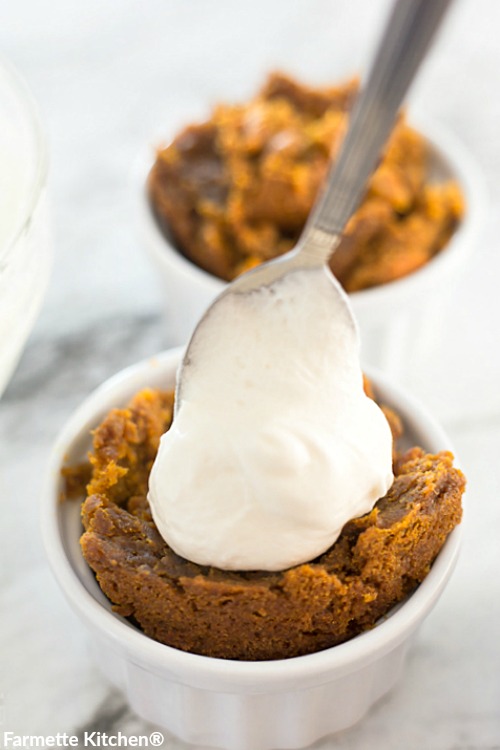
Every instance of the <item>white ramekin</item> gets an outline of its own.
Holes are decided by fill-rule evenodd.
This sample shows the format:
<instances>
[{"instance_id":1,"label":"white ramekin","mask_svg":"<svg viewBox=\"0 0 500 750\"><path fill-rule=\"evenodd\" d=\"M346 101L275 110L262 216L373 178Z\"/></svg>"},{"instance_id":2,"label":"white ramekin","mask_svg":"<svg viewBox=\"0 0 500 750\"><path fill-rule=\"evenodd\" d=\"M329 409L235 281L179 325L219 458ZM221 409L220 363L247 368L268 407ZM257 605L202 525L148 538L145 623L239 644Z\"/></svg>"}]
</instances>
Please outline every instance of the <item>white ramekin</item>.
<instances>
[{"instance_id":1,"label":"white ramekin","mask_svg":"<svg viewBox=\"0 0 500 750\"><path fill-rule=\"evenodd\" d=\"M401 364L416 356L421 345L429 348L437 334L436 319L440 317L447 304L449 293L466 258L477 245L485 222L486 210L486 195L482 176L473 158L453 134L438 126L421 123L418 118L414 118L415 125L427 141L430 155L429 179L443 181L449 179L456 180L464 193L466 205L465 217L446 247L421 269L399 280L349 295L360 328L363 361L397 375ZM165 307L170 341L175 344L185 343L189 338L195 325L209 304L224 287L226 283L201 269L183 256L165 236L154 217L145 186L147 175L152 165L151 161L141 157L136 169L139 195L138 225L140 238L153 263L163 288Z\"/></svg>"},{"instance_id":2,"label":"white ramekin","mask_svg":"<svg viewBox=\"0 0 500 750\"><path fill-rule=\"evenodd\" d=\"M44 545L54 574L71 605L86 625L96 660L109 679L125 692L131 706L139 715L170 731L173 735L193 744L239 750L263 750L305 747L324 736L353 725L399 678L412 637L439 597L453 569L458 552L461 531L459 526L452 532L423 583L405 602L397 607L373 629L341 645L310 655L279 661L250 662L216 659L183 652L153 641L113 612L79 551L81 528L78 501L61 503L61 467L81 460L90 445L89 432L111 407L123 405L141 386L172 387L182 350L175 348L120 372L95 391L72 416L57 439L52 452L42 505ZM419 404L377 373L368 372L381 399L398 410L405 423L407 445L418 444L433 452L450 448L449 439Z\"/></svg>"},{"instance_id":3,"label":"white ramekin","mask_svg":"<svg viewBox=\"0 0 500 750\"><path fill-rule=\"evenodd\" d=\"M0 60L0 136L3 146L16 162L14 166L22 174L23 166L17 160L24 161L25 183L14 205L18 213L17 222L10 234L0 241L0 395L5 387L18 361L27 338L33 326L42 303L48 282L52 263L52 244L50 235L46 193L48 162L46 141L36 105L26 84L11 66ZM11 197L17 193L11 189Z\"/></svg>"}]
</instances>

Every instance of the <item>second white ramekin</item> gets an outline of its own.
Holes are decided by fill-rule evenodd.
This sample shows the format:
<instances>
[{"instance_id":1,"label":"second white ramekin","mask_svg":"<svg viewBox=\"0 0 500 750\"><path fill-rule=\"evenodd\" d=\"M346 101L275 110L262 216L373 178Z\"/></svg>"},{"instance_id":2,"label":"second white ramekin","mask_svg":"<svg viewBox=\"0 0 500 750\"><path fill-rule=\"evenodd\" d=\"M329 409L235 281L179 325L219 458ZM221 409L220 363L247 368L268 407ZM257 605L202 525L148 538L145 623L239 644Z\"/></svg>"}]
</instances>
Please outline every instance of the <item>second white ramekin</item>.
<instances>
[{"instance_id":1,"label":"second white ramekin","mask_svg":"<svg viewBox=\"0 0 500 750\"><path fill-rule=\"evenodd\" d=\"M350 294L350 300L360 329L363 362L379 368L397 377L405 363L418 361L420 350L438 346L439 327L436 323L446 309L454 283L467 258L478 245L485 222L487 200L482 176L473 158L455 136L441 127L426 124L417 117L412 121L425 138L429 151L429 181L456 180L464 194L466 206L464 219L444 249L422 268L399 280ZM189 339L194 327L207 307L225 286L224 282L195 265L179 252L160 228L153 214L145 186L151 162L142 158L137 167L138 197L138 222L140 238L154 266L163 291L169 339L172 343L183 344Z\"/></svg>"}]
</instances>

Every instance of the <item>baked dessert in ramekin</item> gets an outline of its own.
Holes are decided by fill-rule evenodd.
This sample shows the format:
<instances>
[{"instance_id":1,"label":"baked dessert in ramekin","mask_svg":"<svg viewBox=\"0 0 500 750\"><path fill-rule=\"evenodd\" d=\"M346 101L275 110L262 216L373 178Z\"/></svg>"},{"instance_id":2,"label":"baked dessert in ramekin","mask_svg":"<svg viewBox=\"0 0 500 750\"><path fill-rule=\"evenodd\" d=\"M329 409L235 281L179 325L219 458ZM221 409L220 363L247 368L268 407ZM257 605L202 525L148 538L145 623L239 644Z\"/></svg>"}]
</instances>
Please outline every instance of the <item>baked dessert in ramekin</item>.
<instances>
[{"instance_id":1,"label":"baked dessert in ramekin","mask_svg":"<svg viewBox=\"0 0 500 750\"><path fill-rule=\"evenodd\" d=\"M256 96L243 104L219 104L205 122L186 127L164 149L159 149L148 179L150 201L160 226L172 237L180 252L199 267L228 282L245 271L295 247L329 167L340 146L358 86L354 79L333 87L311 88L281 74L272 74ZM344 238L329 262L334 274L349 293L397 280L427 264L446 244L462 219L465 207L462 191L456 180L429 180L430 153L425 139L400 116L379 165L370 180L365 197L345 229Z\"/></svg>"},{"instance_id":2,"label":"baked dessert in ramekin","mask_svg":"<svg viewBox=\"0 0 500 750\"><path fill-rule=\"evenodd\" d=\"M452 571L458 553L461 527L456 527L447 538L424 579L403 602L393 608L370 629L338 645L305 655L282 659L246 661L205 656L170 647L147 636L122 615L113 610L83 558L79 541L82 533L79 502L60 502L64 484L60 468L80 462L90 448L90 431L115 407L123 407L140 389L172 387L182 350L171 350L122 372L95 391L71 418L54 445L43 501L43 526L46 550L54 573L68 599L89 630L92 650L101 669L125 692L134 710L187 741L239 750L302 747L356 722L380 696L392 687L400 675L413 634L436 603ZM433 454L452 449L446 436L421 405L377 373L368 372L379 399L399 414L406 430L400 445L401 452L416 444Z\"/></svg>"},{"instance_id":3,"label":"baked dessert in ramekin","mask_svg":"<svg viewBox=\"0 0 500 750\"><path fill-rule=\"evenodd\" d=\"M465 478L453 465L452 453L429 454L419 447L395 453L393 486L368 514L349 521L332 547L315 559L284 571L230 571L196 564L177 555L162 538L155 525L147 497L149 476L161 436L172 423L174 392L146 388L138 392L124 408L112 409L94 432L90 463L64 469L69 493L87 496L82 506L83 534L81 538L82 553L116 612L136 623L146 634L167 645L211 657L250 660L280 659L298 656L334 646L370 628L423 580L450 531L460 522ZM386 410L396 442L400 435L400 421L393 411ZM78 488L78 479L90 475L88 485Z\"/></svg>"}]
</instances>

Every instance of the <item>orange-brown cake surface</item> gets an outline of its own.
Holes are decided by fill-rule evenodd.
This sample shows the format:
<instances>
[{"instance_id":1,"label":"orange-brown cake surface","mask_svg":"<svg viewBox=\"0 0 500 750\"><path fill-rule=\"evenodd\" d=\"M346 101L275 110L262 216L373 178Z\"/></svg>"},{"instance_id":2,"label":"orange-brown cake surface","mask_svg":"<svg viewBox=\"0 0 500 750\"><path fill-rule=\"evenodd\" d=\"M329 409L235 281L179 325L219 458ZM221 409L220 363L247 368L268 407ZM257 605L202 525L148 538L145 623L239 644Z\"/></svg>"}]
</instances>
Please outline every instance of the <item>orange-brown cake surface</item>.
<instances>
[{"instance_id":1,"label":"orange-brown cake surface","mask_svg":"<svg viewBox=\"0 0 500 750\"><path fill-rule=\"evenodd\" d=\"M356 80L335 87L312 89L282 75L273 74L256 97L240 105L218 105L207 122L185 128L166 148L159 150L149 178L150 198L159 222L183 253L198 266L227 281L271 257L284 253L295 245L332 159L336 156L345 130L348 113L358 89ZM431 183L428 173L428 154L425 140L400 117L379 166L372 177L364 201L347 226L344 239L331 260L332 270L347 291L355 291L394 280L411 273L428 262L448 241L464 212L463 198L456 182Z\"/></svg>"},{"instance_id":2,"label":"orange-brown cake surface","mask_svg":"<svg viewBox=\"0 0 500 750\"><path fill-rule=\"evenodd\" d=\"M369 514L347 523L335 545L315 560L281 572L229 572L197 565L177 556L159 535L151 516L147 498L148 478L161 435L171 424L174 394L145 389L135 396L126 409L113 409L94 433L94 448L90 455L91 477L81 512L85 529L80 542L85 559L117 612L131 619L149 636L177 648L216 657L247 660L280 659L313 652L338 644L375 625L376 621L400 601L424 578L449 533L461 519L461 498L465 483L463 475L452 466L452 454L445 452L430 456L418 447L395 457L393 486ZM392 410L385 410L395 437L400 434L400 422ZM66 470L67 479L83 476L80 471Z\"/></svg>"}]
</instances>

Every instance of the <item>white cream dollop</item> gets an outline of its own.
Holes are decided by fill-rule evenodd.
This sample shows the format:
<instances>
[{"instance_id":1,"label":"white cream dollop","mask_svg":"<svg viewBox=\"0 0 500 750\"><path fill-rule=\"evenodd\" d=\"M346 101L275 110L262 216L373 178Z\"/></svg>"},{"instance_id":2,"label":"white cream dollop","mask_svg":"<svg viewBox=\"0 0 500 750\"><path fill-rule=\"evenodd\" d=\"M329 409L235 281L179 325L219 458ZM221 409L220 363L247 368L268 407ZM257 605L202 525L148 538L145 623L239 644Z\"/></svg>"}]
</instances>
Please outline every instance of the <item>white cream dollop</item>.
<instances>
[{"instance_id":1,"label":"white cream dollop","mask_svg":"<svg viewBox=\"0 0 500 750\"><path fill-rule=\"evenodd\" d=\"M291 272L282 280L252 293L230 296L218 304L203 323L203 334L194 338L188 363L183 368L182 396L171 428L162 436L159 451L150 475L149 499L155 523L167 543L178 554L197 563L229 570L281 570L313 559L331 546L348 520L368 512L392 484L392 435L382 410L364 394L357 331L343 303L332 290L333 278L324 268Z\"/></svg>"}]
</instances>

